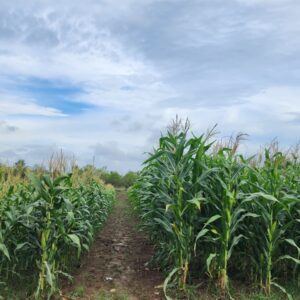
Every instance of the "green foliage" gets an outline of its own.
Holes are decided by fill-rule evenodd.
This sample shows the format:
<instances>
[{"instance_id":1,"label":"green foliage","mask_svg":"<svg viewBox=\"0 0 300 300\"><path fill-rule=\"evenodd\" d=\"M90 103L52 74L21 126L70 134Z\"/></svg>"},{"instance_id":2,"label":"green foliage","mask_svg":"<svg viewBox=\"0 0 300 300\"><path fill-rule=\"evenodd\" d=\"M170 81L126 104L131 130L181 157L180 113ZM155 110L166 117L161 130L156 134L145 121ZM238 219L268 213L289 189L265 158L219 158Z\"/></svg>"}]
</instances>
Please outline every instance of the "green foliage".
<instances>
[{"instance_id":1,"label":"green foliage","mask_svg":"<svg viewBox=\"0 0 300 300\"><path fill-rule=\"evenodd\" d=\"M17 174L20 175L23 179L26 175L26 168L27 170L26 164L24 160L18 160L15 164L14 172L16 176Z\"/></svg>"},{"instance_id":2,"label":"green foliage","mask_svg":"<svg viewBox=\"0 0 300 300\"><path fill-rule=\"evenodd\" d=\"M127 173L123 176L119 174L120 173L114 171L108 172L103 170L100 176L105 182L114 186L119 187L124 187L128 188L133 185L137 178L137 173L131 171Z\"/></svg>"},{"instance_id":3,"label":"green foliage","mask_svg":"<svg viewBox=\"0 0 300 300\"><path fill-rule=\"evenodd\" d=\"M130 172L128 172L123 176L122 181L122 185L127 188L128 188L134 184L138 176L136 172L128 171Z\"/></svg>"},{"instance_id":4,"label":"green foliage","mask_svg":"<svg viewBox=\"0 0 300 300\"><path fill-rule=\"evenodd\" d=\"M188 137L187 130L174 130L161 137L158 148L144 163L144 167L129 194L133 206L140 214L144 228L156 245L156 251L153 261L167 273L164 289L167 295L167 287L175 285L184 291L193 278L209 276L225 295L230 295L230 278L234 276L255 284L263 290L266 295L270 295L272 286L283 293L289 298L292 298L278 282L289 280L294 280L298 285L300 272L300 164L296 155L285 155L272 147L266 149L263 160L256 157L247 159L236 153L238 145L243 136L239 134L236 139L231 139L227 145L211 142L212 132L205 135Z\"/></svg>"},{"instance_id":5,"label":"green foliage","mask_svg":"<svg viewBox=\"0 0 300 300\"><path fill-rule=\"evenodd\" d=\"M41 177L31 176L30 183L22 186L16 190L12 188L0 202L0 263L1 281L9 282L17 277L25 279L30 277L37 287L35 293L37 299L49 298L58 291L58 279L63 276L69 278L68 270L77 260L83 251L88 251L96 232L105 221L115 197L114 189L108 189L103 185L93 181L86 185L73 186L72 175L66 175L53 178L46 174Z\"/></svg>"},{"instance_id":6,"label":"green foliage","mask_svg":"<svg viewBox=\"0 0 300 300\"><path fill-rule=\"evenodd\" d=\"M122 184L122 177L118 172L112 171L110 172L105 174L105 172L102 176L102 177L106 183L112 184L114 186L121 186Z\"/></svg>"}]
</instances>

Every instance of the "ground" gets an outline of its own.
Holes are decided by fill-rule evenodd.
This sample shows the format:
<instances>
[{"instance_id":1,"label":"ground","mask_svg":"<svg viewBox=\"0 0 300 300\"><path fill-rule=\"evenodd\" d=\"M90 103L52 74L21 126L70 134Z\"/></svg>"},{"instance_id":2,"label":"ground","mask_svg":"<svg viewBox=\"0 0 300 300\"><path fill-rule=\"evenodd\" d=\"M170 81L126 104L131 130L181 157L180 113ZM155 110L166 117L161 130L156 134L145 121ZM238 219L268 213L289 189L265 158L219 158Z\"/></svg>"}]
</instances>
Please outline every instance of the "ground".
<instances>
[{"instance_id":1,"label":"ground","mask_svg":"<svg viewBox=\"0 0 300 300\"><path fill-rule=\"evenodd\" d=\"M63 293L66 299L103 300L101 299L156 300L163 299L161 286L163 282L163 275L157 270L151 270L146 266L153 253L153 247L145 235L138 228L138 222L137 217L133 215L125 190L119 190L117 193L117 200L115 206L106 223L95 240L89 253L83 257L78 267L73 274L74 279L72 284L68 285L63 288Z\"/></svg>"}]
</instances>

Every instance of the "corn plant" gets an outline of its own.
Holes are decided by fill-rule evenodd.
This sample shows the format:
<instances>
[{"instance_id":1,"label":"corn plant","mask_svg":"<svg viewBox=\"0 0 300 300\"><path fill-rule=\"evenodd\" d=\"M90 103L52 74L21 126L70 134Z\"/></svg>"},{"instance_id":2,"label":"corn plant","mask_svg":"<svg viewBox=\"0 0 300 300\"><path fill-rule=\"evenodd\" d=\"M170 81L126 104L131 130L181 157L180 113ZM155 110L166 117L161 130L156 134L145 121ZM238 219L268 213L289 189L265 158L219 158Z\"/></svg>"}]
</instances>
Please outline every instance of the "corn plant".
<instances>
[{"instance_id":1,"label":"corn plant","mask_svg":"<svg viewBox=\"0 0 300 300\"><path fill-rule=\"evenodd\" d=\"M18 276L22 278L30 276L37 287L35 293L36 299L50 298L54 294L59 292L59 279L63 276L70 278L68 271L83 251L87 251L94 238L95 234L106 219L114 199L114 190L108 190L104 186L93 181L88 185L73 187L71 174L54 178L44 174L41 178L32 177L30 184L17 190L11 189L0 202L0 213L1 217L0 224L0 271L3 278L7 281Z\"/></svg>"},{"instance_id":2,"label":"corn plant","mask_svg":"<svg viewBox=\"0 0 300 300\"><path fill-rule=\"evenodd\" d=\"M213 157L213 161L214 172L210 180L203 188L206 198L204 204L208 212L209 218L201 231L197 234L196 242L206 234L206 242L212 243L210 247L213 252L208 253L207 266L210 275L212 272L210 266L213 260L217 261L216 266L216 270L220 288L225 292L229 291L228 268L228 263L236 246L247 236L242 232L246 230L243 221L247 218L258 218L257 214L247 211L246 206L247 199L243 199L241 193L243 187L246 183L244 173L244 169L247 167L246 162L241 156L237 157L233 155L232 150L226 148L219 151L217 155ZM211 236L207 236L208 231Z\"/></svg>"},{"instance_id":3,"label":"corn plant","mask_svg":"<svg viewBox=\"0 0 300 300\"><path fill-rule=\"evenodd\" d=\"M297 155L282 154L277 145L265 150L265 156L254 156L246 159L237 152L242 135L238 135L236 140L232 139L226 144L209 142L212 135L190 136L187 130L180 131L180 127L175 126L176 130L171 130L160 139L159 146L145 163L137 181L129 193L133 206L141 216L143 229L148 233L155 244L156 250L153 262L166 272L164 288L166 294L167 287L175 283L181 290L185 290L187 283L191 283L194 278L208 276L217 282L222 294L230 296L230 284L231 270L237 270L242 277L260 285L266 294L270 294L272 284L290 297L282 285L276 280L277 275L282 281L287 273L292 272L295 282L299 275L300 211L299 207L300 179L300 166Z\"/></svg>"},{"instance_id":4,"label":"corn plant","mask_svg":"<svg viewBox=\"0 0 300 300\"><path fill-rule=\"evenodd\" d=\"M247 197L249 209L258 213L260 217L251 224L250 238L254 246L251 255L256 267L256 271L259 275L260 284L269 296L272 284L285 292L284 288L274 281L272 276L274 267L283 259L290 259L296 263L294 271L294 277L296 274L298 260L289 255L288 244L298 247L292 236L291 230L297 221L297 217L292 217L292 211L295 207L295 205L299 207L299 199L297 195L292 189L288 189L290 184L289 179L285 173L287 171L285 167L286 162L286 157L279 151L270 157L270 151L266 148L265 155L265 159L263 167L254 171L255 180L252 186L252 193Z\"/></svg>"}]
</instances>

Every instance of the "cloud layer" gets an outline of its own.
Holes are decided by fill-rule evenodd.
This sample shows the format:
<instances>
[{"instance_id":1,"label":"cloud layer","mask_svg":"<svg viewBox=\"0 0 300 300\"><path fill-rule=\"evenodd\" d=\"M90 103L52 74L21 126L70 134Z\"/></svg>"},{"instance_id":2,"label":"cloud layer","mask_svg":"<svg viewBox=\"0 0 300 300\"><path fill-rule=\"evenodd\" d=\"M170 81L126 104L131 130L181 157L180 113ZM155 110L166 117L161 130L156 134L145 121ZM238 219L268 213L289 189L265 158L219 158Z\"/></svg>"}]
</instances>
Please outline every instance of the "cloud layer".
<instances>
[{"instance_id":1,"label":"cloud layer","mask_svg":"<svg viewBox=\"0 0 300 300\"><path fill-rule=\"evenodd\" d=\"M221 1L145 0L103 1L89 0L84 2L65 0L59 2L30 0L25 3L17 0L0 1L0 136L3 141L0 146L0 159L11 161L24 157L29 164L46 161L52 151L60 148L75 154L80 164L91 163L94 156L97 165L124 172L130 169L138 169L144 157L143 153L152 149L164 126L177 114L191 119L194 131L202 131L218 122L222 136L241 130L250 134L249 149L253 149L277 136L286 146L299 140L300 118L300 63L298 54L300 50L300 2L295 0L263 0L259 1L237 0Z\"/></svg>"}]
</instances>

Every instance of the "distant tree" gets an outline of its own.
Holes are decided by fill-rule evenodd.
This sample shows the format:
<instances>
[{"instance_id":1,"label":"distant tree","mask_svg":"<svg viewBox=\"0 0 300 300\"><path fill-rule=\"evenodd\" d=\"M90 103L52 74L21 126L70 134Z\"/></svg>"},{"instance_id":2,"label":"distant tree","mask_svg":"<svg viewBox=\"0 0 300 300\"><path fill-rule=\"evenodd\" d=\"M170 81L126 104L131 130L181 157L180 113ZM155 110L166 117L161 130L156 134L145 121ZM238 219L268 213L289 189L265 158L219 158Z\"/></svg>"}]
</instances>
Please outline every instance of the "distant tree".
<instances>
[{"instance_id":1,"label":"distant tree","mask_svg":"<svg viewBox=\"0 0 300 300\"><path fill-rule=\"evenodd\" d=\"M118 187L122 186L122 177L119 173L115 171L111 171L108 176L107 179L107 183L109 183L113 185Z\"/></svg>"},{"instance_id":2,"label":"distant tree","mask_svg":"<svg viewBox=\"0 0 300 300\"><path fill-rule=\"evenodd\" d=\"M131 186L135 181L137 177L137 173L131 171L127 173L123 176L118 173L119 172L114 171L108 172L102 169L100 174L102 174L100 176L105 183L111 184L117 187L125 187L127 188Z\"/></svg>"},{"instance_id":3,"label":"distant tree","mask_svg":"<svg viewBox=\"0 0 300 300\"><path fill-rule=\"evenodd\" d=\"M126 187L127 188L133 185L136 180L138 175L136 174L138 173L130 171L124 175L122 179L122 185Z\"/></svg>"},{"instance_id":4,"label":"distant tree","mask_svg":"<svg viewBox=\"0 0 300 300\"><path fill-rule=\"evenodd\" d=\"M26 169L27 169L26 165L25 160L21 159L17 161L14 166L14 171L15 175L19 175L20 176L23 178L25 177L26 173Z\"/></svg>"}]
</instances>

